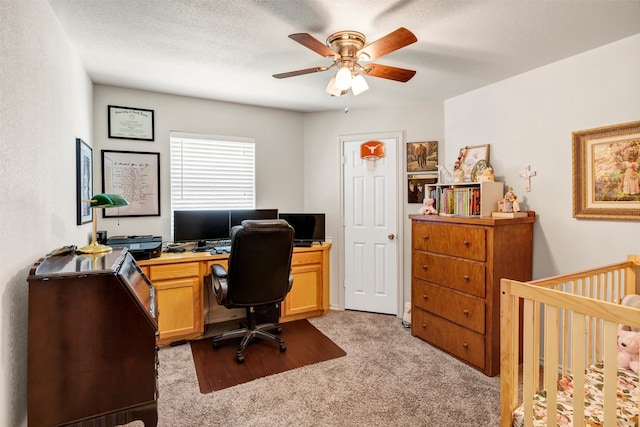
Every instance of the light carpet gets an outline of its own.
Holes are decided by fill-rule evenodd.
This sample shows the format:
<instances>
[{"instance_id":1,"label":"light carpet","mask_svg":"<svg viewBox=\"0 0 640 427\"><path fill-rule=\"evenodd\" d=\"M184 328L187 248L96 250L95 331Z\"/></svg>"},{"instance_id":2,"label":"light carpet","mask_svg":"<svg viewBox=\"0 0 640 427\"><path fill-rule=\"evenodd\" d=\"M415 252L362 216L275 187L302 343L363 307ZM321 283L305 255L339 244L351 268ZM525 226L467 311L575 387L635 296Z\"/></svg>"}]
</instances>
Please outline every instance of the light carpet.
<instances>
[{"instance_id":1,"label":"light carpet","mask_svg":"<svg viewBox=\"0 0 640 427\"><path fill-rule=\"evenodd\" d=\"M195 426L428 426L432 427L499 426L499 377L490 378L411 335L394 316L348 311L331 311L326 316L310 319L311 323L347 352L346 356L266 377L208 394L201 395L189 345L161 349L159 355L159 427Z\"/></svg>"}]
</instances>

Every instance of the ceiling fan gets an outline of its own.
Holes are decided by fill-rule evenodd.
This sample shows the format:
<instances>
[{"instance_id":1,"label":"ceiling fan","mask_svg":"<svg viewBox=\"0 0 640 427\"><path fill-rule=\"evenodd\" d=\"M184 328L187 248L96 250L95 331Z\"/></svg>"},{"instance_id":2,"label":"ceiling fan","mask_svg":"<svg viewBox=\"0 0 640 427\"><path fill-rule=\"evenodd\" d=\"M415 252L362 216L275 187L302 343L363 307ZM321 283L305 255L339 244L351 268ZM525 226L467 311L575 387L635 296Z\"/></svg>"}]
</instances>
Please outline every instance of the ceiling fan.
<instances>
[{"instance_id":1,"label":"ceiling fan","mask_svg":"<svg viewBox=\"0 0 640 427\"><path fill-rule=\"evenodd\" d=\"M326 90L330 95L339 96L346 94L350 88L355 96L367 90L368 86L363 77L365 75L393 80L401 82L407 82L415 75L416 71L379 64L364 63L390 53L418 41L416 36L410 31L402 27L365 46L366 40L365 35L356 31L340 31L329 35L325 44L308 33L298 33L289 35L290 38L324 57L333 59L333 63L329 66L320 66L272 75L279 79L285 78L330 70L335 67L338 71L330 80Z\"/></svg>"}]
</instances>

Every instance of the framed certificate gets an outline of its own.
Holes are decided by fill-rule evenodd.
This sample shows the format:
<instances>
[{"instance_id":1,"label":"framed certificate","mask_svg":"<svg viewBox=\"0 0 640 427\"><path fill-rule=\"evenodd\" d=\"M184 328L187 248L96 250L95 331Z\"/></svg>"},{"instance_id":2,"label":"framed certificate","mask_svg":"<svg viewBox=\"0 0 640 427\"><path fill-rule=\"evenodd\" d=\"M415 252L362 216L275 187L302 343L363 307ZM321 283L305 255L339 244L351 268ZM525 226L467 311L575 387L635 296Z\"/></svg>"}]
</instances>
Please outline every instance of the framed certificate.
<instances>
[{"instance_id":1,"label":"framed certificate","mask_svg":"<svg viewBox=\"0 0 640 427\"><path fill-rule=\"evenodd\" d=\"M108 105L108 138L154 141L154 110L142 109Z\"/></svg>"},{"instance_id":2,"label":"framed certificate","mask_svg":"<svg viewBox=\"0 0 640 427\"><path fill-rule=\"evenodd\" d=\"M103 209L103 217L160 216L160 153L124 151L102 150L102 187L104 193L122 195L130 204L116 209Z\"/></svg>"}]
</instances>

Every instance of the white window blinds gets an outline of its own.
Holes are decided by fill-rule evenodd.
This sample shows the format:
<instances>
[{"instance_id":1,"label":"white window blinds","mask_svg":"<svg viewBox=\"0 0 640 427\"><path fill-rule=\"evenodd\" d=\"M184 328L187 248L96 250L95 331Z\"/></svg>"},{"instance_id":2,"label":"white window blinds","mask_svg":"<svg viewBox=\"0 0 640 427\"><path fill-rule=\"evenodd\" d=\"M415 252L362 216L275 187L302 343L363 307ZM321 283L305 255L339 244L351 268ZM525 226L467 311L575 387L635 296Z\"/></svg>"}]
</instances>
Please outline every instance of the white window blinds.
<instances>
[{"instance_id":1,"label":"white window blinds","mask_svg":"<svg viewBox=\"0 0 640 427\"><path fill-rule=\"evenodd\" d=\"M173 210L255 208L255 141L250 138L245 138L172 132L170 137L171 177L171 215L173 220Z\"/></svg>"}]
</instances>

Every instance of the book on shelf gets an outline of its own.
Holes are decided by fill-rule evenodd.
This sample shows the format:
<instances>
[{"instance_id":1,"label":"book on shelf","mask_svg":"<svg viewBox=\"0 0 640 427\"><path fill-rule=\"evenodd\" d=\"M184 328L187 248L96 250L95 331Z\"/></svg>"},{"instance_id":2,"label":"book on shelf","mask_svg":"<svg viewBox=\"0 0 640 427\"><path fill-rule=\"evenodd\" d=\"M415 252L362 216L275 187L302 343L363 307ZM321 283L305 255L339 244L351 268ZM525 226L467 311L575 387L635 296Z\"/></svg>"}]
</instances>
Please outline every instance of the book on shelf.
<instances>
[{"instance_id":1,"label":"book on shelf","mask_svg":"<svg viewBox=\"0 0 640 427\"><path fill-rule=\"evenodd\" d=\"M433 189L429 195L436 201L436 208L441 215L476 216L480 214L480 189L477 187L463 187L457 188L446 187Z\"/></svg>"}]
</instances>

